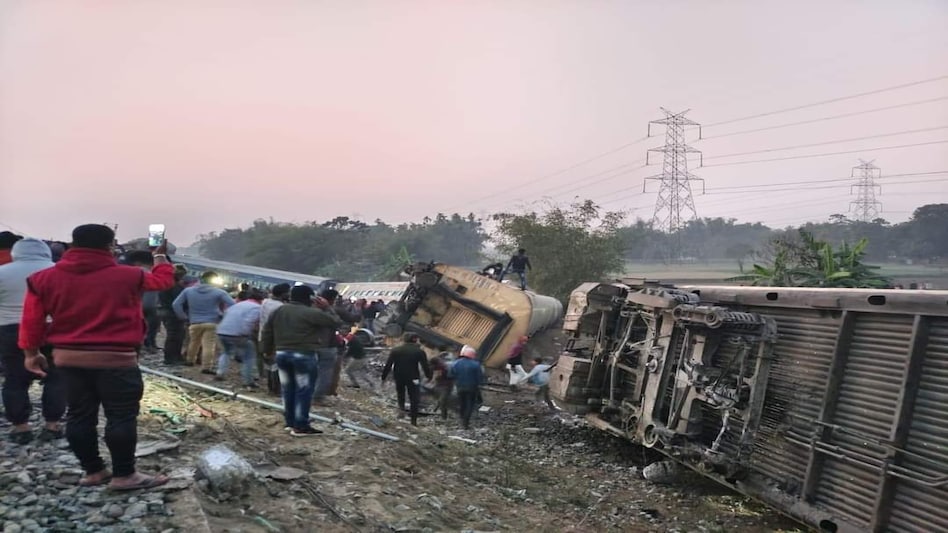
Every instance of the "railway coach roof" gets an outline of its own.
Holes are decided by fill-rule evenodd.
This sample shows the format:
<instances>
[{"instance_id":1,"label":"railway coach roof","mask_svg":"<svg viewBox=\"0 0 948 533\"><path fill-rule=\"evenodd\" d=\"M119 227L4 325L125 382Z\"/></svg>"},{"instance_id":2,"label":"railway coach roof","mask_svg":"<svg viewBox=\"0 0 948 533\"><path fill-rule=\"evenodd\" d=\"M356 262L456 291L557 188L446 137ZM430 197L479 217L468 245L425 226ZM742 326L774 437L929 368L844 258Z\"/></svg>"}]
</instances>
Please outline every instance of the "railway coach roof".
<instances>
[{"instance_id":1,"label":"railway coach roof","mask_svg":"<svg viewBox=\"0 0 948 533\"><path fill-rule=\"evenodd\" d=\"M944 290L859 289L847 288L799 288L777 287L753 287L684 285L679 288L699 295L702 301L712 303L763 306L827 309L847 309L857 311L914 314L928 314L948 317L948 291Z\"/></svg>"},{"instance_id":2,"label":"railway coach roof","mask_svg":"<svg viewBox=\"0 0 948 533\"><path fill-rule=\"evenodd\" d=\"M222 261L206 259L202 257L182 255L178 255L174 257L174 261L184 264L197 266L209 270L217 270L249 274L258 276L290 279L298 281L319 284L330 280L330 278L303 274L281 270L258 267Z\"/></svg>"}]
</instances>

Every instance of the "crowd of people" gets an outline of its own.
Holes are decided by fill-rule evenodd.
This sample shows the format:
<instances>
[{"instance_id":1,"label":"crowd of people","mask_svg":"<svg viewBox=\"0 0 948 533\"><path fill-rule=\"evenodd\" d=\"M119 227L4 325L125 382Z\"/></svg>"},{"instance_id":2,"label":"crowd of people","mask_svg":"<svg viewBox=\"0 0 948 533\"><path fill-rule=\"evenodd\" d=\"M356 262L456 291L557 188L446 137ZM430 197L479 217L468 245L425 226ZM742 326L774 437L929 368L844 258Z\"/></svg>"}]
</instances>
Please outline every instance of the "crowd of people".
<instances>
[{"instance_id":1,"label":"crowd of people","mask_svg":"<svg viewBox=\"0 0 948 533\"><path fill-rule=\"evenodd\" d=\"M164 243L149 254L150 269L118 264L114 255L115 233L110 227L91 223L73 229L71 245L57 259L50 243L0 232L0 271L0 356L4 364L3 404L13 428L10 438L13 443L26 444L35 438L29 423L31 408L29 389L32 382L40 379L43 387L41 400L44 425L38 437L47 441L65 437L86 474L78 481L80 486L108 485L114 491L146 489L166 484L168 477L136 471L137 420L144 388L138 360L146 331L141 300L145 292L163 291L174 285L174 270L167 257ZM100 409L105 415L104 441L111 455L111 467L107 466L100 453L98 424ZM60 426L65 413L65 430Z\"/></svg>"},{"instance_id":2,"label":"crowd of people","mask_svg":"<svg viewBox=\"0 0 948 533\"><path fill-rule=\"evenodd\" d=\"M331 288L317 293L307 285L278 284L267 293L245 285L233 295L213 284L215 272L206 272L195 278L168 257L165 244L151 250L124 250L117 248L113 228L89 223L75 228L69 245L0 232L0 361L4 375L2 397L5 413L13 427L9 440L23 445L37 438L44 440L66 439L85 471L80 486L108 485L113 490L133 490L161 486L168 479L136 471L137 419L144 388L139 362L142 353L163 353L165 364L196 366L216 380L224 380L232 361L239 363L242 385L255 390L260 378L275 368L283 401L285 429L293 437L320 434L310 423L310 406L331 403L330 396L336 396L343 367L352 387L376 389L366 363L366 350L356 334L360 326L371 330L384 302L348 301ZM430 361L417 335L407 334L400 345L391 349L380 377L383 384L391 374L395 385L399 416L408 415L417 426L423 389L435 392L435 408L445 419L455 395L461 427L468 428L481 399L484 370L473 347L463 346L456 356L447 346ZM525 337L510 354L511 384L534 381L549 406L548 368L538 360L528 375L521 366ZM44 423L37 436L29 422L32 410L29 389L37 379L42 385L41 407ZM99 452L98 420L100 407L105 416L104 440L112 458L108 467ZM163 348L157 345L159 329L165 329Z\"/></svg>"}]
</instances>

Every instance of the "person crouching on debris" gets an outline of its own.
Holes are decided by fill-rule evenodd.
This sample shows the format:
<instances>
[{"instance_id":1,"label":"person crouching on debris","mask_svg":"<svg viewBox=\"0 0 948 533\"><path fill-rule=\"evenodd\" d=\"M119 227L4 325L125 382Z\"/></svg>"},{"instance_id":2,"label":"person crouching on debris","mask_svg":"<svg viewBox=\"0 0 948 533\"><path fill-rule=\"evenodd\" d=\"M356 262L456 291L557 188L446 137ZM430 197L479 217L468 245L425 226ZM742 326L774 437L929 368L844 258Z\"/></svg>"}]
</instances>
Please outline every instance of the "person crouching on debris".
<instances>
[{"instance_id":1,"label":"person crouching on debris","mask_svg":"<svg viewBox=\"0 0 948 533\"><path fill-rule=\"evenodd\" d=\"M453 364L450 370L450 374L454 381L458 396L459 412L462 428L470 429L470 420L475 408L481 383L484 377L482 366L476 358L476 351L472 347L465 345L461 350L459 360Z\"/></svg>"},{"instance_id":2,"label":"person crouching on debris","mask_svg":"<svg viewBox=\"0 0 948 533\"><path fill-rule=\"evenodd\" d=\"M526 344L529 339L529 336L522 336L512 348L508 356L507 367L510 374L509 385L514 388L526 378L527 374L523 367L523 354Z\"/></svg>"},{"instance_id":3,"label":"person crouching on debris","mask_svg":"<svg viewBox=\"0 0 948 533\"><path fill-rule=\"evenodd\" d=\"M334 331L340 324L338 318L322 310L311 307L315 292L309 286L301 285L291 288L289 302L273 310L262 330L262 350L266 353L274 353L280 379L284 408L285 429L293 436L302 437L322 433L310 425L309 416L318 376L318 350L325 349L328 340L327 331Z\"/></svg>"},{"instance_id":4,"label":"person crouching on debris","mask_svg":"<svg viewBox=\"0 0 948 533\"><path fill-rule=\"evenodd\" d=\"M542 358L536 357L533 359L534 365L530 372L526 377L526 381L531 384L539 386L535 396L538 402L541 398L551 410L557 410L551 399L549 387L550 376L550 372L555 365L544 364Z\"/></svg>"},{"instance_id":5,"label":"person crouching on debris","mask_svg":"<svg viewBox=\"0 0 948 533\"><path fill-rule=\"evenodd\" d=\"M427 379L431 379L433 375L425 353L419 343L419 338L416 334L406 333L402 344L392 349L385 365L381 378L383 384L390 371L392 372L395 382L399 412L398 417L404 418L406 392L409 398L411 421L412 425L417 426L420 398L420 380L419 365L423 371Z\"/></svg>"},{"instance_id":6,"label":"person crouching on debris","mask_svg":"<svg viewBox=\"0 0 948 533\"><path fill-rule=\"evenodd\" d=\"M163 475L149 476L136 471L137 420L144 388L136 350L142 343L145 332L141 300L143 292L167 290L174 285L174 271L165 254L167 244L163 243L155 250L154 267L150 273L136 267L118 265L111 251L115 237L113 229L103 225L89 224L76 227L72 235L73 245L55 266L30 275L19 334L19 347L24 351L26 369L45 378L50 363L38 349L47 343L53 346L53 359L65 383L68 412L65 433L70 446L85 472L79 486L109 485L112 490L148 489L165 484L169 479ZM105 412L105 442L111 454L113 471L107 469L99 453L98 422L100 406Z\"/></svg>"}]
</instances>

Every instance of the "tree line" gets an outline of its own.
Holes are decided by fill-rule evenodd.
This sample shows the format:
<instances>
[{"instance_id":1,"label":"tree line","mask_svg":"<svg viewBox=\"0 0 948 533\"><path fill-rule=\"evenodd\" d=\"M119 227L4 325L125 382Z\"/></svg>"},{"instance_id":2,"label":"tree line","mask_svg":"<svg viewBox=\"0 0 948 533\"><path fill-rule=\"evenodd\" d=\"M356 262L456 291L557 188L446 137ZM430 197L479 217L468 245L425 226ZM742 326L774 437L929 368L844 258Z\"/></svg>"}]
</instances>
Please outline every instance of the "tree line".
<instances>
[{"instance_id":1,"label":"tree line","mask_svg":"<svg viewBox=\"0 0 948 533\"><path fill-rule=\"evenodd\" d=\"M659 231L643 220L627 223L622 212L604 211L590 200L564 205L548 204L527 213L498 213L483 221L472 214L440 214L417 223L390 225L378 219L372 224L342 216L323 222L292 224L260 219L247 228L229 229L201 236L198 245L202 255L210 258L324 276L347 281L396 279L403 266L414 261L435 261L473 267L504 259L518 247L526 248L536 270L530 274L530 285L538 291L566 300L571 290L584 281L603 279L622 272L627 262L733 262L736 272L744 272L744 281L766 276L768 267L795 271L797 283L826 284L816 272L824 270L829 278L844 280L845 265L866 260L878 262L910 259L917 262L935 262L948 258L948 204L929 204L916 209L909 221L893 225L882 219L866 222L852 221L842 215L833 215L827 222L777 229L758 223L741 223L729 218L703 218L692 221L674 235ZM781 248L785 251L781 261L794 256L803 263L773 265ZM871 278L871 270L858 271ZM850 279L838 283L859 284Z\"/></svg>"}]
</instances>

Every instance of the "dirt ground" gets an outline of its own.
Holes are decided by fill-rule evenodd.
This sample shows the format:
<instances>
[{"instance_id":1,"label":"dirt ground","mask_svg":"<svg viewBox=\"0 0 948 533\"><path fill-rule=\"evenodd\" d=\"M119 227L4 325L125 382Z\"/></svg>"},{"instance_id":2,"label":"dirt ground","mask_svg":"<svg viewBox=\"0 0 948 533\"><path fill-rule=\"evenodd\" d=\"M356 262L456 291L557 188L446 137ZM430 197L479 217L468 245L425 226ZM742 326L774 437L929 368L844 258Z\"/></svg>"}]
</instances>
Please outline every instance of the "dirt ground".
<instances>
[{"instance_id":1,"label":"dirt ground","mask_svg":"<svg viewBox=\"0 0 948 533\"><path fill-rule=\"evenodd\" d=\"M396 418L393 386L374 392L342 386L331 407L314 409L317 414L344 420L399 437L394 443L329 424L316 425L326 432L316 437L295 438L285 434L280 412L179 386L159 378L147 377L140 438L178 441L178 448L141 458L141 467L146 470L176 471L193 466L199 453L214 444L225 444L259 468L286 466L302 470L302 478L285 481L261 478L254 481L249 494L237 500L217 500L199 484L172 495L174 516L157 519L150 525L156 530L233 532L390 531L565 531L740 531L753 532L802 530L802 526L726 488L689 473L664 486L641 479L640 468L649 461L642 449L586 427L571 416L551 411L535 401L528 387L512 393L500 384L505 375L492 374L493 385L483 394L488 413L479 413L471 431L461 431L454 416L443 422L439 415L422 417L417 428ZM221 384L191 368L177 368L174 372L194 380L231 389L237 386L237 369L232 367L228 382ZM142 363L165 371L154 356ZM264 391L252 395L280 403ZM455 435L475 442L454 440Z\"/></svg>"}]
</instances>

